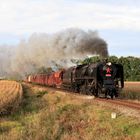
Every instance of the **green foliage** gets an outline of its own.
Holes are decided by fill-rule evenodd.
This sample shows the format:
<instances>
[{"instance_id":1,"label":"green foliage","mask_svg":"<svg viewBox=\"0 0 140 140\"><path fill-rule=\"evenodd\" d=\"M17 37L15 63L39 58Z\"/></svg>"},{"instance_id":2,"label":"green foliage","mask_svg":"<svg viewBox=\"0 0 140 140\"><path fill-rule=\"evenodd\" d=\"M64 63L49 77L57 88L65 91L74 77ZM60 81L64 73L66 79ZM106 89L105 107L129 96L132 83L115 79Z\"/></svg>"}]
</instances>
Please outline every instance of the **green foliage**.
<instances>
[{"instance_id":1,"label":"green foliage","mask_svg":"<svg viewBox=\"0 0 140 140\"><path fill-rule=\"evenodd\" d=\"M99 62L103 59L98 56L96 56L94 57L87 58L81 63L84 64L88 64L94 62Z\"/></svg>"},{"instance_id":2,"label":"green foliage","mask_svg":"<svg viewBox=\"0 0 140 140\"><path fill-rule=\"evenodd\" d=\"M37 97L41 97L46 94L48 94L48 92L46 91L40 91L36 93L37 95Z\"/></svg>"},{"instance_id":3,"label":"green foliage","mask_svg":"<svg viewBox=\"0 0 140 140\"><path fill-rule=\"evenodd\" d=\"M107 58L108 60L109 61L122 64L124 68L124 80L129 81L140 81L140 58L130 56L128 57L121 57L119 58L115 56L111 56ZM97 56L93 57L87 58L81 63L84 64L88 64L93 62L97 62L104 61L101 57Z\"/></svg>"}]
</instances>

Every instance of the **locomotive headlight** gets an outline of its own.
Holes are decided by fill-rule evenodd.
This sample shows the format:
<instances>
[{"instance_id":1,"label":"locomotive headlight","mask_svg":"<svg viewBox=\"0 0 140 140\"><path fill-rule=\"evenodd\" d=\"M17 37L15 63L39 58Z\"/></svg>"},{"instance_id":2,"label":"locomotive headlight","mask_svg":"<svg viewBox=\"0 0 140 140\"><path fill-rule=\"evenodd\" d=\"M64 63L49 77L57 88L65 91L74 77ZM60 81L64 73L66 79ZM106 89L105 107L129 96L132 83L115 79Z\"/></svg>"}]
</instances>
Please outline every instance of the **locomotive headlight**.
<instances>
[{"instance_id":1,"label":"locomotive headlight","mask_svg":"<svg viewBox=\"0 0 140 140\"><path fill-rule=\"evenodd\" d=\"M110 66L113 64L110 62L108 62L107 65Z\"/></svg>"}]
</instances>

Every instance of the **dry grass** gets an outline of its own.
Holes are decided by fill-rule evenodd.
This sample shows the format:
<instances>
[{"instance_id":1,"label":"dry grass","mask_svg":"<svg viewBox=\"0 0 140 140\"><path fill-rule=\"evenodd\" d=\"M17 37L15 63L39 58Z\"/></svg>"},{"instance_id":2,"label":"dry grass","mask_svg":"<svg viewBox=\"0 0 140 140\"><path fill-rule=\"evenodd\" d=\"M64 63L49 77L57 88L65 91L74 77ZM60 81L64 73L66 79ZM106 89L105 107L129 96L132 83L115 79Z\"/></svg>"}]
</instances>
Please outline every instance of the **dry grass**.
<instances>
[{"instance_id":1,"label":"dry grass","mask_svg":"<svg viewBox=\"0 0 140 140\"><path fill-rule=\"evenodd\" d=\"M46 114L50 117L46 123L50 130L51 129L53 133L49 132L47 136L48 139L56 139L58 138L64 140L94 140L92 139L101 140L106 140L119 139L117 140L124 139L122 140L129 139L134 139L134 140L138 139L140 133L140 128L139 126L140 122L138 122L135 119L126 117L116 110L110 109L112 108L107 108L101 105L95 104L93 99L88 99L73 95L68 94L64 94L63 92L54 92L51 94L45 95L44 97L48 104L49 109L45 114L43 113L40 114L44 121L44 116L46 119ZM117 118L116 120L112 120L110 115L113 111L117 112Z\"/></svg>"},{"instance_id":2,"label":"dry grass","mask_svg":"<svg viewBox=\"0 0 140 140\"><path fill-rule=\"evenodd\" d=\"M125 82L125 90L127 91L131 91L140 93L140 82Z\"/></svg>"},{"instance_id":3,"label":"dry grass","mask_svg":"<svg viewBox=\"0 0 140 140\"><path fill-rule=\"evenodd\" d=\"M10 113L10 112L15 110L20 102L21 102L22 94L23 90L22 92L22 88L21 84L18 83L14 81L1 80L3 81L0 81L0 112L1 114Z\"/></svg>"},{"instance_id":4,"label":"dry grass","mask_svg":"<svg viewBox=\"0 0 140 140\"><path fill-rule=\"evenodd\" d=\"M87 99L83 98L73 95L67 94L63 92L52 91L50 90L46 92L43 96L37 96L39 91L40 95L43 89L42 89L24 85L24 93L23 104L20 111L15 114L7 118L3 118L0 123L0 139L5 140L48 140L115 140L139 140L140 134L140 123L137 119L125 116L116 110L107 108L94 103L94 99ZM111 113L115 111L117 114L117 119L111 119Z\"/></svg>"},{"instance_id":5,"label":"dry grass","mask_svg":"<svg viewBox=\"0 0 140 140\"><path fill-rule=\"evenodd\" d=\"M140 100L140 82L125 82L125 86L122 92L121 97L127 99L131 99Z\"/></svg>"}]
</instances>

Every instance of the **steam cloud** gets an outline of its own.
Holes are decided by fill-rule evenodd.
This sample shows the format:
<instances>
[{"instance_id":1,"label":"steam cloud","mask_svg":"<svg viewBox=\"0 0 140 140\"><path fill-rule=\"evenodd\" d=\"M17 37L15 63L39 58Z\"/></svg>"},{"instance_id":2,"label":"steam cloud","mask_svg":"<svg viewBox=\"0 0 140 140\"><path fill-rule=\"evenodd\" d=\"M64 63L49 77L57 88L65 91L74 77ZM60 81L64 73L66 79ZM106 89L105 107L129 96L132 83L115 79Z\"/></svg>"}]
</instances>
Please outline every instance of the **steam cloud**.
<instances>
[{"instance_id":1,"label":"steam cloud","mask_svg":"<svg viewBox=\"0 0 140 140\"><path fill-rule=\"evenodd\" d=\"M46 34L32 34L32 36L27 40L29 41L21 41L18 46L14 47L6 46L1 46L0 49L0 75L2 76L4 75L13 76L17 75L24 76L27 74L34 72L39 68L43 66L46 67L51 67L55 64L57 64L61 65L65 67L69 65L71 59L82 59L86 57L88 55L99 55L103 57L107 57L108 55L107 45L105 41L98 36L97 32L90 31L86 32L80 29L75 29L71 28L73 29L67 29L61 32L52 35Z\"/></svg>"}]
</instances>

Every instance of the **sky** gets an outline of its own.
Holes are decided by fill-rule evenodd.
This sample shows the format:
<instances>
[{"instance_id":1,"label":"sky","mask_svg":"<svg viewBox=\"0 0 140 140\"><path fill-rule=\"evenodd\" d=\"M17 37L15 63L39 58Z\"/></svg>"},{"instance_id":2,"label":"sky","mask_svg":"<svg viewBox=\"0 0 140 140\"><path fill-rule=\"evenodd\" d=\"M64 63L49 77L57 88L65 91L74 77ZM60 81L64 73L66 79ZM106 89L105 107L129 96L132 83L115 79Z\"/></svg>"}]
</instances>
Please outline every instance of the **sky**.
<instances>
[{"instance_id":1,"label":"sky","mask_svg":"<svg viewBox=\"0 0 140 140\"><path fill-rule=\"evenodd\" d=\"M85 30L85 31L92 30L98 31L100 37L106 41L108 45L109 54L119 56L133 56L140 57L140 12L140 0L0 0L0 45L6 44L11 45L17 45L21 40L25 40L29 38L33 33L47 33L52 34L65 29L70 28L79 28Z\"/></svg>"}]
</instances>

